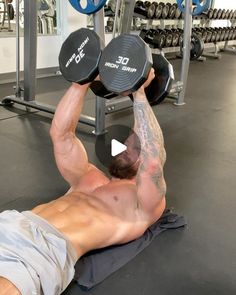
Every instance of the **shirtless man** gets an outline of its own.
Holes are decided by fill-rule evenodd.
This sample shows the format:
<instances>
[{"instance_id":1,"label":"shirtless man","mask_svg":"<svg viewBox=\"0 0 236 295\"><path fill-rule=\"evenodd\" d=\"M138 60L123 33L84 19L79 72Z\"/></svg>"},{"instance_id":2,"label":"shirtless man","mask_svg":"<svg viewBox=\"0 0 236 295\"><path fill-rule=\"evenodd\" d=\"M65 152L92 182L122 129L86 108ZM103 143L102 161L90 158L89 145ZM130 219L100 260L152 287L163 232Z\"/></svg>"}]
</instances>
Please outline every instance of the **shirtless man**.
<instances>
[{"instance_id":1,"label":"shirtless man","mask_svg":"<svg viewBox=\"0 0 236 295\"><path fill-rule=\"evenodd\" d=\"M165 152L162 132L154 114L145 96L144 87L148 85L155 75L152 70L148 80L134 95L134 131L139 137L141 144L141 152L138 161L130 167L129 162L132 152L127 157L118 156L111 169L112 179L108 178L103 172L88 162L88 158L84 147L77 137L75 132L89 85L72 84L58 105L52 124L50 132L53 143L56 162L59 170L71 188L67 194L49 203L38 206L31 211L20 212L14 211L5 211L0 216L0 295L13 295L44 294L48 295L61 294L73 279L75 263L82 255L91 250L128 242L141 236L149 226L159 219L165 208L165 200L166 186L163 174L163 168L165 161ZM128 150L132 150L132 145Z\"/></svg>"}]
</instances>

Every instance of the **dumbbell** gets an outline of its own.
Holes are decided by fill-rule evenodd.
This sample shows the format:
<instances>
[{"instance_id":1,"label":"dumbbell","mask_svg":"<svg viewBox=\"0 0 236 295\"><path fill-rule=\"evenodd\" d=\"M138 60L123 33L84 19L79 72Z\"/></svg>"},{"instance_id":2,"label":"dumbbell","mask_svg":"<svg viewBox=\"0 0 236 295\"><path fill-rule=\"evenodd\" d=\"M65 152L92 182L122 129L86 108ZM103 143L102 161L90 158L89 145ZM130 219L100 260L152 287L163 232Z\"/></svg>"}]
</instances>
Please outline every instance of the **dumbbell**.
<instances>
[{"instance_id":1,"label":"dumbbell","mask_svg":"<svg viewBox=\"0 0 236 295\"><path fill-rule=\"evenodd\" d=\"M215 28L208 28L208 30L212 32L212 33L211 37L210 42L215 43L216 42L217 30L216 32Z\"/></svg>"},{"instance_id":2,"label":"dumbbell","mask_svg":"<svg viewBox=\"0 0 236 295\"><path fill-rule=\"evenodd\" d=\"M166 3L163 8L162 13L162 19L167 19L168 17L171 5L170 3Z\"/></svg>"},{"instance_id":3,"label":"dumbbell","mask_svg":"<svg viewBox=\"0 0 236 295\"><path fill-rule=\"evenodd\" d=\"M65 79L71 82L82 84L92 82L90 86L91 90L97 95L109 99L114 97L118 94L130 94L141 86L146 80L152 66L155 67L155 72L159 75L145 91L151 104L158 103L167 95L173 79L172 73L173 69L166 59L160 56L154 59L156 63L158 59L158 65L153 62L151 50L145 42L138 36L124 34L112 40L102 53L101 46L101 41L97 34L91 30L83 28L72 33L65 41L62 46L59 56L59 62L60 70ZM101 81L92 81L100 74ZM112 75L112 80L109 81L109 75ZM113 46L117 46L115 51ZM109 84L109 89L105 86ZM121 80L119 75L122 74Z\"/></svg>"},{"instance_id":4,"label":"dumbbell","mask_svg":"<svg viewBox=\"0 0 236 295\"><path fill-rule=\"evenodd\" d=\"M147 15L148 19L153 19L155 16L156 9L158 5L156 2L155 2L151 3L151 4L148 8Z\"/></svg>"},{"instance_id":5,"label":"dumbbell","mask_svg":"<svg viewBox=\"0 0 236 295\"><path fill-rule=\"evenodd\" d=\"M221 31L220 32L219 28L215 28L216 34L216 36L215 41L218 42L220 41Z\"/></svg>"},{"instance_id":6,"label":"dumbbell","mask_svg":"<svg viewBox=\"0 0 236 295\"><path fill-rule=\"evenodd\" d=\"M144 1L137 1L135 5L134 12L143 16L146 18L148 17L148 9L151 4L152 3L148 1L142 2Z\"/></svg>"},{"instance_id":7,"label":"dumbbell","mask_svg":"<svg viewBox=\"0 0 236 295\"><path fill-rule=\"evenodd\" d=\"M176 11L178 6L177 3L175 3L171 5L169 11L168 18L171 19L175 19L176 17Z\"/></svg>"},{"instance_id":8,"label":"dumbbell","mask_svg":"<svg viewBox=\"0 0 236 295\"><path fill-rule=\"evenodd\" d=\"M166 30L163 30L164 35L165 33L165 42L164 47L165 47L167 48L172 46L173 38L173 32L171 30L167 29L165 29Z\"/></svg>"},{"instance_id":9,"label":"dumbbell","mask_svg":"<svg viewBox=\"0 0 236 295\"><path fill-rule=\"evenodd\" d=\"M140 32L139 36L146 42L145 39L146 35L148 31L147 29L142 29Z\"/></svg>"},{"instance_id":10,"label":"dumbbell","mask_svg":"<svg viewBox=\"0 0 236 295\"><path fill-rule=\"evenodd\" d=\"M234 28L229 28L229 35L228 40L233 40L234 32Z\"/></svg>"},{"instance_id":11,"label":"dumbbell","mask_svg":"<svg viewBox=\"0 0 236 295\"><path fill-rule=\"evenodd\" d=\"M139 36L147 43L151 45L154 49L159 48L157 49L161 49L164 47L165 43L165 41L166 37L163 30L157 30L151 29L149 30L142 30Z\"/></svg>"},{"instance_id":12,"label":"dumbbell","mask_svg":"<svg viewBox=\"0 0 236 295\"><path fill-rule=\"evenodd\" d=\"M228 10L230 9L226 10L225 19L229 19L230 14L230 10Z\"/></svg>"},{"instance_id":13,"label":"dumbbell","mask_svg":"<svg viewBox=\"0 0 236 295\"><path fill-rule=\"evenodd\" d=\"M153 43L154 35L156 34L156 30L155 29L151 29L147 30L143 29L140 33L140 35L139 36L148 44L152 45Z\"/></svg>"},{"instance_id":14,"label":"dumbbell","mask_svg":"<svg viewBox=\"0 0 236 295\"><path fill-rule=\"evenodd\" d=\"M211 8L207 10L206 14L209 19L212 19L213 17L213 9Z\"/></svg>"},{"instance_id":15,"label":"dumbbell","mask_svg":"<svg viewBox=\"0 0 236 295\"><path fill-rule=\"evenodd\" d=\"M234 31L232 39L235 40L236 40L236 28L234 28Z\"/></svg>"},{"instance_id":16,"label":"dumbbell","mask_svg":"<svg viewBox=\"0 0 236 295\"><path fill-rule=\"evenodd\" d=\"M225 30L225 34L224 41L228 41L229 39L229 35L230 33L229 28L226 27Z\"/></svg>"},{"instance_id":17,"label":"dumbbell","mask_svg":"<svg viewBox=\"0 0 236 295\"><path fill-rule=\"evenodd\" d=\"M116 7L116 1L112 0L110 0L107 4L107 6L106 4L104 8L105 16L107 17L114 16Z\"/></svg>"},{"instance_id":18,"label":"dumbbell","mask_svg":"<svg viewBox=\"0 0 236 295\"><path fill-rule=\"evenodd\" d=\"M202 39L205 44L206 40L208 33L205 28L197 28L197 29L199 35Z\"/></svg>"},{"instance_id":19,"label":"dumbbell","mask_svg":"<svg viewBox=\"0 0 236 295\"><path fill-rule=\"evenodd\" d=\"M183 14L182 13L182 12L179 8L176 2L175 4L172 4L176 6L175 20L176 19L181 19Z\"/></svg>"},{"instance_id":20,"label":"dumbbell","mask_svg":"<svg viewBox=\"0 0 236 295\"><path fill-rule=\"evenodd\" d=\"M213 16L212 17L213 19L217 19L218 13L218 9L215 8L213 11Z\"/></svg>"},{"instance_id":21,"label":"dumbbell","mask_svg":"<svg viewBox=\"0 0 236 295\"><path fill-rule=\"evenodd\" d=\"M234 10L233 17L233 19L236 19L236 10Z\"/></svg>"},{"instance_id":22,"label":"dumbbell","mask_svg":"<svg viewBox=\"0 0 236 295\"><path fill-rule=\"evenodd\" d=\"M225 39L225 32L226 34L225 28L219 28L220 30L220 41L224 41Z\"/></svg>"},{"instance_id":23,"label":"dumbbell","mask_svg":"<svg viewBox=\"0 0 236 295\"><path fill-rule=\"evenodd\" d=\"M123 95L130 95L132 98L132 93L139 89L148 78L151 68L154 68L156 77L152 82L145 90L148 99L151 104L156 104L167 95L174 77L172 73L173 69L169 62L161 55L152 56L150 47L137 35L126 34L122 34L111 41L103 50L99 63L99 75L102 83L111 93L115 93ZM162 69L160 74L161 67Z\"/></svg>"},{"instance_id":24,"label":"dumbbell","mask_svg":"<svg viewBox=\"0 0 236 295\"><path fill-rule=\"evenodd\" d=\"M161 3L158 3L157 8L156 6L155 17L157 19L161 19L162 15L162 12L165 5L163 2L159 2Z\"/></svg>"},{"instance_id":25,"label":"dumbbell","mask_svg":"<svg viewBox=\"0 0 236 295\"><path fill-rule=\"evenodd\" d=\"M235 10L230 10L229 19L233 19L234 11Z\"/></svg>"},{"instance_id":26,"label":"dumbbell","mask_svg":"<svg viewBox=\"0 0 236 295\"><path fill-rule=\"evenodd\" d=\"M172 42L172 46L175 47L179 45L179 39L180 33L178 29L172 29L172 37L173 35Z\"/></svg>"},{"instance_id":27,"label":"dumbbell","mask_svg":"<svg viewBox=\"0 0 236 295\"><path fill-rule=\"evenodd\" d=\"M164 30L159 30L161 29L157 30L156 29L156 33L154 37L153 42L154 48L157 48L161 50L161 49L165 47L166 40L166 36L164 32Z\"/></svg>"},{"instance_id":28,"label":"dumbbell","mask_svg":"<svg viewBox=\"0 0 236 295\"><path fill-rule=\"evenodd\" d=\"M206 31L206 35L204 43L210 43L211 42L212 34L211 30L208 29L210 28L206 28L205 31Z\"/></svg>"},{"instance_id":29,"label":"dumbbell","mask_svg":"<svg viewBox=\"0 0 236 295\"><path fill-rule=\"evenodd\" d=\"M217 19L221 19L223 10L221 9L219 9L217 15Z\"/></svg>"},{"instance_id":30,"label":"dumbbell","mask_svg":"<svg viewBox=\"0 0 236 295\"><path fill-rule=\"evenodd\" d=\"M226 10L224 9L222 10L221 19L225 19L226 17Z\"/></svg>"}]
</instances>

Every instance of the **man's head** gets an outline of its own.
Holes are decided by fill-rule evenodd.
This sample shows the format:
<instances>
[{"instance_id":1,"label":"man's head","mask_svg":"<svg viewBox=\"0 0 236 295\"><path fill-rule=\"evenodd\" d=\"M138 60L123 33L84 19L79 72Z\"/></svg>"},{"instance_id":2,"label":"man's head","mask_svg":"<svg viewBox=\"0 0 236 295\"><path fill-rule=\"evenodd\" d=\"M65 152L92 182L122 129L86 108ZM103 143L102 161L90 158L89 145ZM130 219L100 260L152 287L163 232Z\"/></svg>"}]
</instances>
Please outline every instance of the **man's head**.
<instances>
[{"instance_id":1,"label":"man's head","mask_svg":"<svg viewBox=\"0 0 236 295\"><path fill-rule=\"evenodd\" d=\"M137 136L133 131L129 136L124 143L127 147L127 150L123 152L115 157L114 158L109 168L110 175L116 178L123 179L133 179L136 175L138 171L139 165L139 157L141 149L141 145L139 140Z\"/></svg>"}]
</instances>

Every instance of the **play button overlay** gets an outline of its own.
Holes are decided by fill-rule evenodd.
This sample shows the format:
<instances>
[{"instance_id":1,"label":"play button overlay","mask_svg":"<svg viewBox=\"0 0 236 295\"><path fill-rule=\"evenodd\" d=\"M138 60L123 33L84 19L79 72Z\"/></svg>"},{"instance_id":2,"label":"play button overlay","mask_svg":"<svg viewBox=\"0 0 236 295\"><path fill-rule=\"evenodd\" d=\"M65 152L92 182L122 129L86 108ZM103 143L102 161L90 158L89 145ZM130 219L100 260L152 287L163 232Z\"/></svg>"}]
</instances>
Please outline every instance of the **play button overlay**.
<instances>
[{"instance_id":1,"label":"play button overlay","mask_svg":"<svg viewBox=\"0 0 236 295\"><path fill-rule=\"evenodd\" d=\"M106 128L107 132L104 134L97 136L95 145L95 149L97 157L103 166L109 168L116 158L122 159L123 162L127 163L127 167L132 165L137 162L139 158L141 150L141 144L139 139L135 132L130 128L126 126L120 125L114 125Z\"/></svg>"},{"instance_id":2,"label":"play button overlay","mask_svg":"<svg viewBox=\"0 0 236 295\"><path fill-rule=\"evenodd\" d=\"M127 146L114 139L111 142L111 153L112 157L114 157L118 155L127 150Z\"/></svg>"}]
</instances>

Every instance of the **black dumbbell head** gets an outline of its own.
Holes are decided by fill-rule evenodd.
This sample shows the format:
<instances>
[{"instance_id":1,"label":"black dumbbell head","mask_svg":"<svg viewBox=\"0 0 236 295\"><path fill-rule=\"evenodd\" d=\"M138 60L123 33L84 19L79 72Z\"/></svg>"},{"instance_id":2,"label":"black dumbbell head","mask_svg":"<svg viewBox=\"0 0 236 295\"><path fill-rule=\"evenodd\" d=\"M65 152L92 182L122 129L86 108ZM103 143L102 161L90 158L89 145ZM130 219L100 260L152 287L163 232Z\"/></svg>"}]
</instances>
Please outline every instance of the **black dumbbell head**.
<instances>
[{"instance_id":1,"label":"black dumbbell head","mask_svg":"<svg viewBox=\"0 0 236 295\"><path fill-rule=\"evenodd\" d=\"M227 10L226 11L225 19L229 19L230 14L230 10L229 9Z\"/></svg>"},{"instance_id":2,"label":"black dumbbell head","mask_svg":"<svg viewBox=\"0 0 236 295\"><path fill-rule=\"evenodd\" d=\"M166 5L162 2L158 3L158 4L156 8L155 14L155 18L160 19L162 15L163 7Z\"/></svg>"},{"instance_id":3,"label":"black dumbbell head","mask_svg":"<svg viewBox=\"0 0 236 295\"><path fill-rule=\"evenodd\" d=\"M149 86L145 89L146 95L150 104L153 105L161 103L169 93L174 77L173 67L172 66L164 56L160 54L153 54L153 67L155 71L155 77Z\"/></svg>"},{"instance_id":4,"label":"black dumbbell head","mask_svg":"<svg viewBox=\"0 0 236 295\"><path fill-rule=\"evenodd\" d=\"M169 13L169 17L168 15L169 19L173 19L177 17L176 16L177 5L175 2L174 4L170 6Z\"/></svg>"},{"instance_id":5,"label":"black dumbbell head","mask_svg":"<svg viewBox=\"0 0 236 295\"><path fill-rule=\"evenodd\" d=\"M163 8L162 13L162 17L163 19L167 19L169 15L169 12L171 5L170 3L166 3Z\"/></svg>"},{"instance_id":6,"label":"black dumbbell head","mask_svg":"<svg viewBox=\"0 0 236 295\"><path fill-rule=\"evenodd\" d=\"M213 12L213 19L217 19L218 13L218 9L214 9Z\"/></svg>"},{"instance_id":7,"label":"black dumbbell head","mask_svg":"<svg viewBox=\"0 0 236 295\"><path fill-rule=\"evenodd\" d=\"M148 7L147 16L150 20L151 19L154 17L156 11L157 3L154 2Z\"/></svg>"},{"instance_id":8,"label":"black dumbbell head","mask_svg":"<svg viewBox=\"0 0 236 295\"><path fill-rule=\"evenodd\" d=\"M230 10L229 13L228 19L232 19L233 17L233 15L234 11L232 10Z\"/></svg>"},{"instance_id":9,"label":"black dumbbell head","mask_svg":"<svg viewBox=\"0 0 236 295\"><path fill-rule=\"evenodd\" d=\"M226 15L226 10L224 9L222 10L221 19L225 19Z\"/></svg>"},{"instance_id":10,"label":"black dumbbell head","mask_svg":"<svg viewBox=\"0 0 236 295\"><path fill-rule=\"evenodd\" d=\"M63 44L59 56L59 64L60 70L62 74L65 79L71 82L75 82L80 84L84 84L90 82L94 80L98 74L98 68L99 60L101 56L101 43L100 39L97 34L93 31L88 29L82 28L70 34Z\"/></svg>"},{"instance_id":11,"label":"black dumbbell head","mask_svg":"<svg viewBox=\"0 0 236 295\"><path fill-rule=\"evenodd\" d=\"M217 19L221 19L223 10L221 9L218 10Z\"/></svg>"},{"instance_id":12,"label":"black dumbbell head","mask_svg":"<svg viewBox=\"0 0 236 295\"><path fill-rule=\"evenodd\" d=\"M100 78L105 87L110 91L119 94L128 94L137 90L147 79L152 66L152 57L151 50L149 47L139 36L127 34L123 34L112 40L106 47L103 51L99 64L99 70Z\"/></svg>"},{"instance_id":13,"label":"black dumbbell head","mask_svg":"<svg viewBox=\"0 0 236 295\"><path fill-rule=\"evenodd\" d=\"M211 8L207 11L207 15L210 20L211 18L212 20L213 16L214 13L212 8Z\"/></svg>"}]
</instances>

